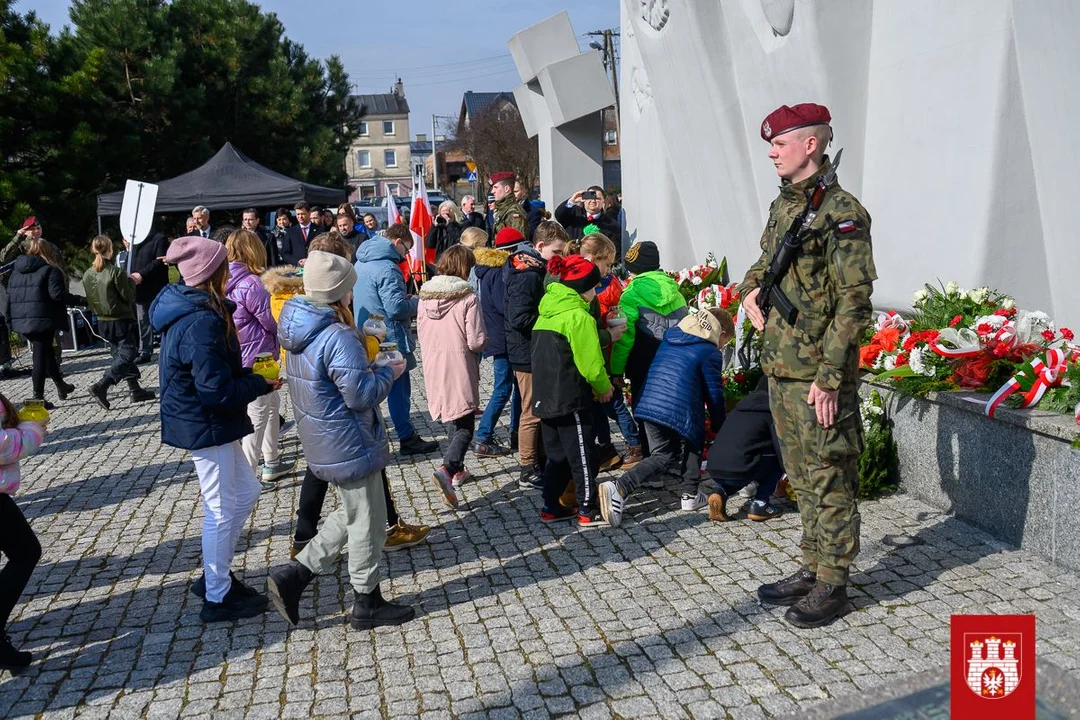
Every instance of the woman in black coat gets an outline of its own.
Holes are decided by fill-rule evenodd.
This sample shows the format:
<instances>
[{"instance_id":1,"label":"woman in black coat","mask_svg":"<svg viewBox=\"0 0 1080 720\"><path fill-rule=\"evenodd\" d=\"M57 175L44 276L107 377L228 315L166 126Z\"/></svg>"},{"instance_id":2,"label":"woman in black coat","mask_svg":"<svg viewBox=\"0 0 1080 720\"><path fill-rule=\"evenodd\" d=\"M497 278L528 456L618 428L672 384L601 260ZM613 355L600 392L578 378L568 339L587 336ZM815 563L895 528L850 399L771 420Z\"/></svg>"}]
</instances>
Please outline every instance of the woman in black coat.
<instances>
[{"instance_id":1,"label":"woman in black coat","mask_svg":"<svg viewBox=\"0 0 1080 720\"><path fill-rule=\"evenodd\" d=\"M451 246L459 243L462 230L461 221L465 220L464 216L453 201L448 200L439 205L434 224L427 236L425 243L425 247L430 250L434 250L435 262L441 257L442 253Z\"/></svg>"},{"instance_id":2,"label":"woman in black coat","mask_svg":"<svg viewBox=\"0 0 1080 720\"><path fill-rule=\"evenodd\" d=\"M68 304L79 304L67 289L67 280L50 245L44 241L36 239L30 242L27 253L16 260L8 285L7 296L8 305L6 314L10 321L12 330L25 336L32 348L32 382L34 399L43 399L46 376L54 380L60 400L65 400L75 388L64 381L53 347L57 331L66 328L68 318L66 308Z\"/></svg>"}]
</instances>

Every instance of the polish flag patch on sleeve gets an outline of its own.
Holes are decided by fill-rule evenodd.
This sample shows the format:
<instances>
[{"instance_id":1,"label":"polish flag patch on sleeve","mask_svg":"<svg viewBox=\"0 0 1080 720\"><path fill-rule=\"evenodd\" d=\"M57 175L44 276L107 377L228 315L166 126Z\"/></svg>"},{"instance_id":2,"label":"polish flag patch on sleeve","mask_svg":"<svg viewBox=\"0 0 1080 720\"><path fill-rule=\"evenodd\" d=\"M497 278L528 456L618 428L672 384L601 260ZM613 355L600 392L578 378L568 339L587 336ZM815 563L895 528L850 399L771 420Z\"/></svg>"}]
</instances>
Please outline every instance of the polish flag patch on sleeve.
<instances>
[{"instance_id":1,"label":"polish flag patch on sleeve","mask_svg":"<svg viewBox=\"0 0 1080 720\"><path fill-rule=\"evenodd\" d=\"M856 225L854 221L850 220L842 220L837 225L837 230L841 233L845 233L850 232L856 229Z\"/></svg>"}]
</instances>

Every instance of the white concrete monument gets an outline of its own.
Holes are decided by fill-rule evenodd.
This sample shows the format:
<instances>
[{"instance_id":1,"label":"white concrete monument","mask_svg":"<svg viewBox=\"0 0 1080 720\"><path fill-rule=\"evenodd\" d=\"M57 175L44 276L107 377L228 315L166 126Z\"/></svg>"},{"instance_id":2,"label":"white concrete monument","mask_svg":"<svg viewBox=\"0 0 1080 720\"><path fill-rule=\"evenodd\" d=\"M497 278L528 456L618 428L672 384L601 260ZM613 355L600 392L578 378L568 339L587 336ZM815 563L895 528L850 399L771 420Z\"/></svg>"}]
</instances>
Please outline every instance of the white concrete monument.
<instances>
[{"instance_id":1,"label":"white concrete monument","mask_svg":"<svg viewBox=\"0 0 1080 720\"><path fill-rule=\"evenodd\" d=\"M874 296L877 306L906 307L920 282L952 279L967 287L988 284L1014 294L1023 309L1043 309L1061 324L1080 325L1080 295L1073 280L1080 267L1080 146L1070 140L1080 118L1080 2L1069 0L781 0L622 0L622 172L629 237L658 241L666 268L700 262L708 250L728 256L732 279L739 279L759 252L758 243L778 182L759 131L761 120L778 105L812 101L828 106L833 116L834 146L845 148L839 181L863 201L873 219L872 233L879 277Z\"/></svg>"},{"instance_id":2,"label":"white concrete monument","mask_svg":"<svg viewBox=\"0 0 1080 720\"><path fill-rule=\"evenodd\" d=\"M568 16L565 11L515 34L507 43L523 83L513 91L529 137L538 136L542 196L550 206L563 201L575 192L590 185L602 185L603 158L601 110L614 104L614 96L598 51L581 53Z\"/></svg>"}]
</instances>

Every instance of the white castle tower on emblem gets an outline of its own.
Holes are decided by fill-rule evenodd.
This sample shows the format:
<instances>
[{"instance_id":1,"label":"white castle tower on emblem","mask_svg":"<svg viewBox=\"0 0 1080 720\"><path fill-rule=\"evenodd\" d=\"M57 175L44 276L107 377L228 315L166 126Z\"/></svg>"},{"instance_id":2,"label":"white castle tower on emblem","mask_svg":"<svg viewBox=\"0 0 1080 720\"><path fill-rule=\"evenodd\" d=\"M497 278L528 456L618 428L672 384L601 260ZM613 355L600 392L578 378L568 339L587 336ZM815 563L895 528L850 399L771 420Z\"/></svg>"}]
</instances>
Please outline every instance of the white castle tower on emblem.
<instances>
[{"instance_id":1,"label":"white castle tower on emblem","mask_svg":"<svg viewBox=\"0 0 1080 720\"><path fill-rule=\"evenodd\" d=\"M1018 660L1016 656L1016 643L1011 641L1003 642L998 638L992 636L985 639L985 658L983 653L984 644L977 640L970 643L971 653L968 664L966 681L970 689L980 696L990 698L1002 698L1012 693L1019 683Z\"/></svg>"}]
</instances>

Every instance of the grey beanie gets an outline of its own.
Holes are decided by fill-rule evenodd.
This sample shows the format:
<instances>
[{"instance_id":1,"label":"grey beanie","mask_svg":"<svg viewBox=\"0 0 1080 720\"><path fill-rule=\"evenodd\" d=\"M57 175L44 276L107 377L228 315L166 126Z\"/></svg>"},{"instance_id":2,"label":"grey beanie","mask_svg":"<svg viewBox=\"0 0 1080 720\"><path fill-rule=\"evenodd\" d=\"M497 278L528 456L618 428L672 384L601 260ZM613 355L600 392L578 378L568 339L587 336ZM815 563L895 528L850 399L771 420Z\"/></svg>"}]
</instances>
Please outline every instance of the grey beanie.
<instances>
[{"instance_id":1,"label":"grey beanie","mask_svg":"<svg viewBox=\"0 0 1080 720\"><path fill-rule=\"evenodd\" d=\"M355 269L347 260L333 253L312 250L308 255L303 267L303 281L305 295L315 301L331 304L341 300L352 291L357 279Z\"/></svg>"}]
</instances>

